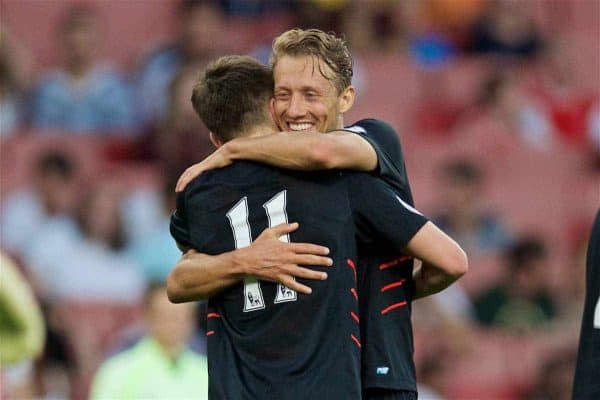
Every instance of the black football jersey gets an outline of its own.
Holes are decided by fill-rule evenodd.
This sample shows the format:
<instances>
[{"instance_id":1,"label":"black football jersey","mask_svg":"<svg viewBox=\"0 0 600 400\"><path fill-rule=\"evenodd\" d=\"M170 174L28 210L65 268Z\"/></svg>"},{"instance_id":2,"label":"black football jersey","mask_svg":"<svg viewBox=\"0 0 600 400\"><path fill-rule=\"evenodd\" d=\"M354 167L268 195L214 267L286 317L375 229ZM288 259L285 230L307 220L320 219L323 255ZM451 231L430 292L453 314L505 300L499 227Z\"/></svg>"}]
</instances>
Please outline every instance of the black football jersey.
<instances>
[{"instance_id":1,"label":"black football jersey","mask_svg":"<svg viewBox=\"0 0 600 400\"><path fill-rule=\"evenodd\" d=\"M411 317L411 303L413 296L413 259L377 241L359 243L359 286L361 329L363 343L362 376L364 389L373 388L416 391L416 375L413 357L414 350ZM414 203L398 136L394 129L386 123L375 119L364 119L345 129L359 135L371 143L378 156L378 167L374 173L390 185L402 201L412 207Z\"/></svg>"},{"instance_id":2,"label":"black football jersey","mask_svg":"<svg viewBox=\"0 0 600 400\"><path fill-rule=\"evenodd\" d=\"M573 390L573 400L587 400L600 399L600 209L596 216L588 246L586 272L586 295L581 330L577 362Z\"/></svg>"},{"instance_id":3,"label":"black football jersey","mask_svg":"<svg viewBox=\"0 0 600 400\"><path fill-rule=\"evenodd\" d=\"M326 281L305 281L313 290L311 295L298 294L283 285L247 278L208 300L208 328L209 395L210 399L353 399L361 397L360 370L361 343L357 294L356 237L366 240L378 237L389 246L401 250L427 220L406 207L384 183L366 174L333 172L312 173L288 171L248 162L238 162L226 168L207 172L191 182L178 198L177 209L171 220L171 233L178 242L209 254L218 254L247 246L266 228L286 222L300 222L298 230L282 238L286 241L309 242L329 247L335 265L322 269L329 274Z\"/></svg>"}]
</instances>

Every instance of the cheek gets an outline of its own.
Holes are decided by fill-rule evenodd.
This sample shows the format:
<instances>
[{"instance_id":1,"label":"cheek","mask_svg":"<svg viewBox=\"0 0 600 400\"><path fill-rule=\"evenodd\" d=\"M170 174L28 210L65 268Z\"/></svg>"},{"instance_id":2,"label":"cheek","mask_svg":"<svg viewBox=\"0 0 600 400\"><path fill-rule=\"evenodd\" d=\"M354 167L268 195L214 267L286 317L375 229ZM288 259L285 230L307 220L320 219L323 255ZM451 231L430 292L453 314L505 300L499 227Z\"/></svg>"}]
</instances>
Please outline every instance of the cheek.
<instances>
[{"instance_id":1,"label":"cheek","mask_svg":"<svg viewBox=\"0 0 600 400\"><path fill-rule=\"evenodd\" d=\"M279 100L273 100L272 104L272 108L274 116L277 117L283 114L287 108L287 103L283 101Z\"/></svg>"}]
</instances>

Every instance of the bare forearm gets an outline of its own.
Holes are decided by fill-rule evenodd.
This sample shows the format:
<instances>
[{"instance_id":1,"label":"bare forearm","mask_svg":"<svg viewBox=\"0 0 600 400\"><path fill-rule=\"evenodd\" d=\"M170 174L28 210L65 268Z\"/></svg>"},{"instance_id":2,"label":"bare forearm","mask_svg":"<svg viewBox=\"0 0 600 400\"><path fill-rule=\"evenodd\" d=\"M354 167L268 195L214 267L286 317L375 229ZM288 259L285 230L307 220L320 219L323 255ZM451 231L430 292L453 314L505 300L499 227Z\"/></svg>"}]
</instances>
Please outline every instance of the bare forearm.
<instances>
[{"instance_id":1,"label":"bare forearm","mask_svg":"<svg viewBox=\"0 0 600 400\"><path fill-rule=\"evenodd\" d=\"M431 265L424 263L413 272L413 277L415 285L415 291L413 299L423 298L440 292L448 287L458 279L459 279L460 275L450 274Z\"/></svg>"},{"instance_id":2,"label":"bare forearm","mask_svg":"<svg viewBox=\"0 0 600 400\"><path fill-rule=\"evenodd\" d=\"M466 253L461 249L459 245L431 222L427 222L417 233L411 240L405 250L409 254L422 261L421 267L415 269L413 276L415 283L415 298L425 297L439 292L447 287L466 273L468 269L468 259Z\"/></svg>"},{"instance_id":3,"label":"bare forearm","mask_svg":"<svg viewBox=\"0 0 600 400\"><path fill-rule=\"evenodd\" d=\"M225 289L237 283L243 276L242 268L236 263L236 258L234 252L229 252L214 256L194 252L192 255L187 254L183 256L169 275L167 282L167 292L170 300L175 303L187 302L210 298Z\"/></svg>"},{"instance_id":4,"label":"bare forearm","mask_svg":"<svg viewBox=\"0 0 600 400\"><path fill-rule=\"evenodd\" d=\"M299 170L343 169L372 170L377 166L377 156L369 143L355 134L339 131L326 134L309 132L299 133L279 133L258 137L237 139L225 144L226 150L231 160L246 160L259 162L283 168Z\"/></svg>"}]
</instances>

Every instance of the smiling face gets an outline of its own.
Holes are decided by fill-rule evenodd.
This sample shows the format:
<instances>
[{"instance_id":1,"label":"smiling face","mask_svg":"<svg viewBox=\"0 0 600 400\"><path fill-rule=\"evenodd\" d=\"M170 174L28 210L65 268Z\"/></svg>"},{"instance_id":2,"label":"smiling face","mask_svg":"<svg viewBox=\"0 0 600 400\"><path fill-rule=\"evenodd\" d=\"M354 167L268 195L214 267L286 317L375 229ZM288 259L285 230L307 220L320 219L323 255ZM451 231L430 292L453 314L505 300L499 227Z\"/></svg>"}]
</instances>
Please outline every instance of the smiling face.
<instances>
[{"instance_id":1,"label":"smiling face","mask_svg":"<svg viewBox=\"0 0 600 400\"><path fill-rule=\"evenodd\" d=\"M271 112L276 123L281 130L288 131L311 131L324 132L343 128L343 114L350 109L354 100L354 89L351 85L339 93L332 81L324 76L332 77L334 73L327 65L315 56L286 56L280 58L274 66L273 73L275 83L273 100L271 102Z\"/></svg>"}]
</instances>

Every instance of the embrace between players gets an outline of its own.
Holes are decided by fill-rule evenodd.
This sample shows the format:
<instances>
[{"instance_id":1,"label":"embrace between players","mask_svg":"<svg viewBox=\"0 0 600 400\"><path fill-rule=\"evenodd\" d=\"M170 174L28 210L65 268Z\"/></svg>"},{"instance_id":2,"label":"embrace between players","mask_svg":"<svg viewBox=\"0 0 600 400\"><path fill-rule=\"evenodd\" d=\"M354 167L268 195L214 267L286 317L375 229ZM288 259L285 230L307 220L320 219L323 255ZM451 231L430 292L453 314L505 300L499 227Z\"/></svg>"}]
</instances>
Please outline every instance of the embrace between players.
<instances>
[{"instance_id":1,"label":"embrace between players","mask_svg":"<svg viewBox=\"0 0 600 400\"><path fill-rule=\"evenodd\" d=\"M211 132L211 140L218 150L185 172L178 183L177 209L171 219L171 232L184 254L168 277L168 294L173 303L208 299L208 321L209 399L417 399L411 318L411 300L442 291L467 271L467 257L460 247L415 209L398 137L394 129L380 120L366 119L344 128L343 116L352 106L355 94L352 84L352 59L342 39L321 31L296 29L285 32L274 40L271 69L244 55L223 57L210 64L196 83L192 97L194 108Z\"/></svg>"}]
</instances>

